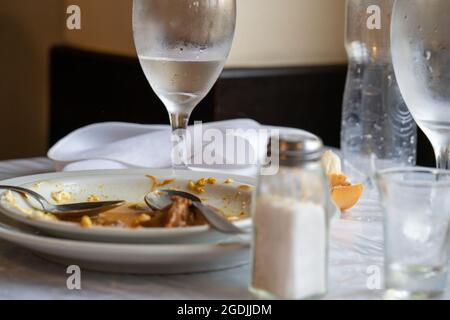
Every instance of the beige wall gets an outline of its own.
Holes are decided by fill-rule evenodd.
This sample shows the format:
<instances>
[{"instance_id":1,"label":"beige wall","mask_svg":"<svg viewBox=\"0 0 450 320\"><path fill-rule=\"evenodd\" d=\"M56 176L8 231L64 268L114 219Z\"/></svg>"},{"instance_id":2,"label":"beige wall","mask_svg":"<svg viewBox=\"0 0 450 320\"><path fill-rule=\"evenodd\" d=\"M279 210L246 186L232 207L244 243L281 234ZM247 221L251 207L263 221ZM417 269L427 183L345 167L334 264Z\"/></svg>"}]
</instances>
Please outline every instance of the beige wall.
<instances>
[{"instance_id":1,"label":"beige wall","mask_svg":"<svg viewBox=\"0 0 450 320\"><path fill-rule=\"evenodd\" d=\"M3 122L0 126L0 159L41 155L45 154L47 146L48 78L48 50L54 44L63 42L84 48L127 55L135 55L131 26L131 10L132 0L0 0L0 75L0 118ZM238 0L238 19L235 40L228 62L228 67L280 66L314 64L339 63L346 61L343 43L345 0ZM70 4L77 4L81 6L82 30L69 30L65 27L66 7Z\"/></svg>"},{"instance_id":2,"label":"beige wall","mask_svg":"<svg viewBox=\"0 0 450 320\"><path fill-rule=\"evenodd\" d=\"M343 44L344 30L344 16L345 0L237 0L238 6L238 15L237 26L234 44L227 63L228 67L273 66L337 63L345 62L346 58ZM66 30L65 37L69 43L82 47L127 55L136 55L132 38L131 21L132 0L65 0L66 3L79 4L83 13L83 29L77 32Z\"/></svg>"},{"instance_id":3,"label":"beige wall","mask_svg":"<svg viewBox=\"0 0 450 320\"><path fill-rule=\"evenodd\" d=\"M238 19L234 45L228 61L230 66L278 66L316 64L341 63L347 60L344 49L344 26L345 0L238 0Z\"/></svg>"},{"instance_id":4,"label":"beige wall","mask_svg":"<svg viewBox=\"0 0 450 320\"><path fill-rule=\"evenodd\" d=\"M63 33L61 27L61 12L63 4L61 0L1 0L0 11L0 131L0 159L39 155L45 154L47 136L48 74L48 48L53 44L62 40Z\"/></svg>"},{"instance_id":5,"label":"beige wall","mask_svg":"<svg viewBox=\"0 0 450 320\"><path fill-rule=\"evenodd\" d=\"M83 48L103 51L125 55L134 55L134 46L132 38L131 11L132 5L132 0L63 0L67 5L72 4L80 5L81 13L82 26L81 30L70 30L64 28L65 32L64 36L67 43Z\"/></svg>"}]
</instances>

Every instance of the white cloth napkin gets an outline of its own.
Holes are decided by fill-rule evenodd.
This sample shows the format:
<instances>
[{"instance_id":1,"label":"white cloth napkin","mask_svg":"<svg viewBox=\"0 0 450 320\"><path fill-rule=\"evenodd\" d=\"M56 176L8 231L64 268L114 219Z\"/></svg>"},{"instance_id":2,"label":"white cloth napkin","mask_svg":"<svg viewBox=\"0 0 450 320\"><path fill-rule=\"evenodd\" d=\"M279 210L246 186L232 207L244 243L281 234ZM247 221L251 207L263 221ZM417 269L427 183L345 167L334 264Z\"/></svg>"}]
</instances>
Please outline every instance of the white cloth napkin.
<instances>
[{"instance_id":1,"label":"white cloth napkin","mask_svg":"<svg viewBox=\"0 0 450 320\"><path fill-rule=\"evenodd\" d=\"M69 171L99 169L142 168L166 168L171 166L170 152L171 148L170 135L170 127L166 125L144 125L116 122L106 122L86 126L76 130L57 142L48 152L48 157L54 161L57 170ZM203 130L210 128L215 128L223 132L227 129L247 129L252 128L257 129L261 126L253 120L239 119L203 124ZM192 125L189 129L192 136L193 132Z\"/></svg>"},{"instance_id":2,"label":"white cloth napkin","mask_svg":"<svg viewBox=\"0 0 450 320\"><path fill-rule=\"evenodd\" d=\"M171 164L170 152L171 148L170 135L170 127L166 125L145 125L117 122L106 122L89 125L76 130L60 140L48 151L48 157L54 161L56 170L69 171L104 169L143 168L169 168ZM266 126L262 126L252 119L236 119L202 124L203 130L214 128L225 134L228 129L269 129L289 133L293 131L305 133L303 130ZM244 151L253 150L255 156L260 159L266 155L267 139L239 136L235 139L243 139L244 143L234 143L238 146L247 150L236 150L236 154ZM216 170L221 171L225 170L248 175L254 175L257 169L253 162L241 165L192 165L189 169ZM202 141L203 148L219 143L215 141ZM223 164L229 155L225 153L218 155L224 159ZM188 130L193 138L194 130L191 125ZM195 157L195 150L188 156Z\"/></svg>"}]
</instances>

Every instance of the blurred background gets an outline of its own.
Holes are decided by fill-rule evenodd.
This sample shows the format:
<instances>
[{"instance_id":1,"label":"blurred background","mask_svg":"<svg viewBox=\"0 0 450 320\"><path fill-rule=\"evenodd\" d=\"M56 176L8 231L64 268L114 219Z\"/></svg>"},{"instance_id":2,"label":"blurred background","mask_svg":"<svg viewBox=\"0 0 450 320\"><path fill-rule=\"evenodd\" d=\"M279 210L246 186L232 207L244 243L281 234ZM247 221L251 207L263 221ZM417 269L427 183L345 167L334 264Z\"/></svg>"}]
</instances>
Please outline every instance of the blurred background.
<instances>
[{"instance_id":1,"label":"blurred background","mask_svg":"<svg viewBox=\"0 0 450 320\"><path fill-rule=\"evenodd\" d=\"M2 0L0 7L0 113L2 121L0 128L0 159L44 155L52 142L78 126L97 121L132 121L144 123L166 123L168 119L163 108L156 99L139 68L132 39L131 20L132 0ZM269 101L255 94L263 87L282 90L283 83L293 82L301 70L284 70L289 67L343 65L347 61L343 45L344 27L344 0L238 0L238 21L234 45L227 64L228 71L236 71L222 76L237 80L223 80L223 88L218 84L214 90L196 110L193 119L211 120L218 118L249 116L255 118L254 112L260 111L264 113L275 112L280 104L290 104L284 111L287 118L305 116L309 107L302 102L306 97L290 97L288 92L297 88L285 88ZM73 3L81 7L81 30L69 30L66 26L66 8ZM261 78L254 88L248 78ZM337 103L326 107L339 111L341 106ZM268 111L266 105L258 105L262 101L271 105ZM224 106L213 105L220 99ZM280 115L275 121L279 123L284 118ZM227 97L221 100L219 91ZM311 73L320 70L303 71Z\"/></svg>"},{"instance_id":2,"label":"blurred background","mask_svg":"<svg viewBox=\"0 0 450 320\"><path fill-rule=\"evenodd\" d=\"M37 156L45 155L48 148L61 137L80 126L101 121L124 121L144 123L168 123L168 118L165 109L150 87L141 70L136 56L132 37L131 22L132 0L1 0L0 11L0 114L2 121L0 128L0 159ZM250 117L262 123L302 128L320 135L328 145L339 146L341 106L346 74L346 56L344 48L345 0L238 0L238 20L234 44L224 72L211 92L195 110L191 120L209 121L241 117ZM67 7L74 4L81 8L81 30L70 30L66 27Z\"/></svg>"}]
</instances>

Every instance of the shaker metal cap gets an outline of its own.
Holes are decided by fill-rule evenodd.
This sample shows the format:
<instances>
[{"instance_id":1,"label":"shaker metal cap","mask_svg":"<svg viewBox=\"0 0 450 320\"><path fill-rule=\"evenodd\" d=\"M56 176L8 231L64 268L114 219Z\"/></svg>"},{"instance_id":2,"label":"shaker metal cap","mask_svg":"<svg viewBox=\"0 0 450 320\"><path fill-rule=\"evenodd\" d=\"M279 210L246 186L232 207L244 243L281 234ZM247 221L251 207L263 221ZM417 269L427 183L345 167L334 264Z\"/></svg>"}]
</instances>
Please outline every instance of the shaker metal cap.
<instances>
[{"instance_id":1,"label":"shaker metal cap","mask_svg":"<svg viewBox=\"0 0 450 320\"><path fill-rule=\"evenodd\" d=\"M273 143L272 139L278 139L279 149L278 153L281 161L286 160L299 160L303 161L314 160L321 158L323 151L323 144L320 138L316 136L312 135L298 134L282 134L278 137L271 137L271 146Z\"/></svg>"}]
</instances>

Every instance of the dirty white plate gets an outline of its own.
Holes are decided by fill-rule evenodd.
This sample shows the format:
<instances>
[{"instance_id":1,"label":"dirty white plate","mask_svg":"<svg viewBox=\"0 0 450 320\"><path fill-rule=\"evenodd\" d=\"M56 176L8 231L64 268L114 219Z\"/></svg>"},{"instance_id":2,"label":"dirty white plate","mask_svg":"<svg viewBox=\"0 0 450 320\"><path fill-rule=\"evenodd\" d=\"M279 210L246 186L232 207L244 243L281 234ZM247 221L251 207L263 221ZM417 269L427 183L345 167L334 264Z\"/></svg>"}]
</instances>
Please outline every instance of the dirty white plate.
<instances>
[{"instance_id":1,"label":"dirty white plate","mask_svg":"<svg viewBox=\"0 0 450 320\"><path fill-rule=\"evenodd\" d=\"M249 243L244 241L237 241L225 243L190 244L129 244L107 243L59 239L45 236L27 226L22 225L0 217L0 238L30 250L48 260L68 266L77 265L82 269L86 269L109 272L145 274L166 274L199 272L217 270L235 267L249 263Z\"/></svg>"},{"instance_id":2,"label":"dirty white plate","mask_svg":"<svg viewBox=\"0 0 450 320\"><path fill-rule=\"evenodd\" d=\"M71 194L71 202L85 202L89 196L94 195L101 200L125 200L131 202L138 202L143 201L144 195L151 190L152 182L146 175L152 175L161 180L173 177L172 169L127 169L125 170L102 170L75 172L59 172L22 177L1 181L0 184L20 186L32 189L51 201L53 192L65 191ZM14 193L17 206L11 206L11 202L5 201L4 192L0 196L0 211L10 218L33 227L46 234L63 238L94 241L125 243L197 243L224 240L230 237L213 230L208 226L196 226L177 228L146 228L132 229L113 227L104 227L96 226L86 229L75 223L37 219L24 212L23 208L30 208L29 203L18 194ZM176 181L164 188L175 187L185 190L189 180L196 180L200 178L214 176L217 180L217 184L206 186L206 192L200 195L204 202L223 210L227 214L236 215L242 211L248 213L250 205L252 191L238 189L242 185L254 186L254 178L228 174L215 174L198 171L177 171L175 175ZM249 217L235 222L237 226L245 229L251 227L251 221ZM231 178L234 182L226 185L224 181Z\"/></svg>"}]
</instances>

